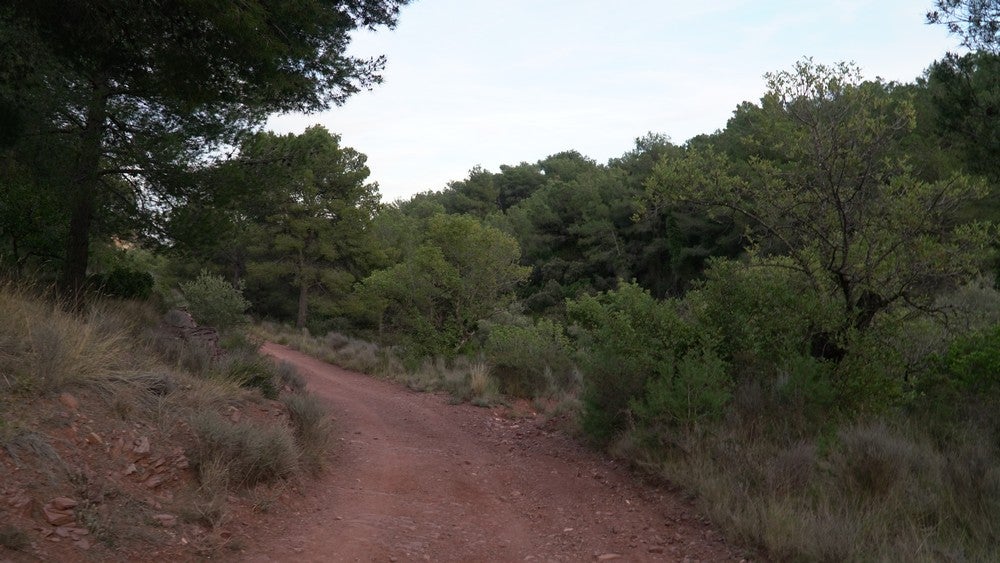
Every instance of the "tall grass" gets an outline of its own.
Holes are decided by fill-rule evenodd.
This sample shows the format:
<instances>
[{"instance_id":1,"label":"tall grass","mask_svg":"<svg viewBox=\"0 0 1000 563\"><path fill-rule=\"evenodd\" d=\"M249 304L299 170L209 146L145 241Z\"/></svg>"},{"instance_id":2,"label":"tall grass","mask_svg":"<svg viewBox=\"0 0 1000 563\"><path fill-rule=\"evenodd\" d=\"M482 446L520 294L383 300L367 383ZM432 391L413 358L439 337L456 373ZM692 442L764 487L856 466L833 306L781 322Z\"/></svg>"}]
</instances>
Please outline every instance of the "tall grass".
<instances>
[{"instance_id":1,"label":"tall grass","mask_svg":"<svg viewBox=\"0 0 1000 563\"><path fill-rule=\"evenodd\" d=\"M0 385L19 391L46 393L70 387L114 378L142 367L143 361L137 365L131 350L129 327L106 314L95 313L82 317L66 312L60 305L32 296L25 290L5 286L0 288L0 362Z\"/></svg>"},{"instance_id":2,"label":"tall grass","mask_svg":"<svg viewBox=\"0 0 1000 563\"><path fill-rule=\"evenodd\" d=\"M799 440L750 430L734 420L701 433L667 454L631 435L618 443L619 453L630 456L669 481L697 493L701 508L737 542L759 548L775 561L1000 561L1000 458L995 445L974 436L947 444L937 444L918 428L905 424L889 425L885 421L859 422L843 425L834 434Z\"/></svg>"},{"instance_id":3,"label":"tall grass","mask_svg":"<svg viewBox=\"0 0 1000 563\"><path fill-rule=\"evenodd\" d=\"M314 473L324 468L333 442L333 426L328 410L321 400L315 396L296 393L284 396L283 401L289 416L301 454L300 458L304 466Z\"/></svg>"}]
</instances>

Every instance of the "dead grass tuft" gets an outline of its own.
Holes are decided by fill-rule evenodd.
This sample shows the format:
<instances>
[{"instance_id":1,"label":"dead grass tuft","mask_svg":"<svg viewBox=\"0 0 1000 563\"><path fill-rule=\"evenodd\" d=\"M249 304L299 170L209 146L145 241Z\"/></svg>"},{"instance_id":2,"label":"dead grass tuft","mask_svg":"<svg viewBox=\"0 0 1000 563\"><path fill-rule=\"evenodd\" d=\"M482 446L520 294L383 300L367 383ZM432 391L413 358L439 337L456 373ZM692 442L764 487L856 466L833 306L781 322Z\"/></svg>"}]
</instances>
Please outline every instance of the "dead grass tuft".
<instances>
[{"instance_id":1,"label":"dead grass tuft","mask_svg":"<svg viewBox=\"0 0 1000 563\"><path fill-rule=\"evenodd\" d=\"M282 400L288 412L294 430L297 443L301 451L300 457L305 467L315 473L323 469L333 443L333 425L331 421L325 404L317 397L313 395L298 394L286 395Z\"/></svg>"},{"instance_id":2,"label":"dead grass tuft","mask_svg":"<svg viewBox=\"0 0 1000 563\"><path fill-rule=\"evenodd\" d=\"M212 411L195 413L191 420L191 426L197 441L192 457L203 483L206 476L202 471L217 472L224 467L228 476L227 485L231 487L250 487L260 483L272 482L288 477L296 470L298 463L298 453L294 439L286 427L270 425L265 426L248 423L232 423Z\"/></svg>"}]
</instances>

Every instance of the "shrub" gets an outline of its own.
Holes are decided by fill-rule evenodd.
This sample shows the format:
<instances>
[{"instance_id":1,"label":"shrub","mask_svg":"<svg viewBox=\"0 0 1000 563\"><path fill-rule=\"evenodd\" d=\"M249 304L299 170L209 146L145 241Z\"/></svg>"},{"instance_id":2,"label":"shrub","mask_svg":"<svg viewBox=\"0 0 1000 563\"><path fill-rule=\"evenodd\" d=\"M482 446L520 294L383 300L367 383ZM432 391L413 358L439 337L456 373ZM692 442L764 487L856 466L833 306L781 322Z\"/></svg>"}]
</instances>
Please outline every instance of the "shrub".
<instances>
[{"instance_id":1,"label":"shrub","mask_svg":"<svg viewBox=\"0 0 1000 563\"><path fill-rule=\"evenodd\" d=\"M948 385L955 390L965 393L995 396L1000 389L1000 323L989 329L977 332L957 339L938 362L948 379Z\"/></svg>"},{"instance_id":2,"label":"shrub","mask_svg":"<svg viewBox=\"0 0 1000 563\"><path fill-rule=\"evenodd\" d=\"M107 296L125 299L135 299L146 300L151 296L154 285L154 277L148 272L121 267L116 267L105 275L97 274L89 277L89 283L101 293Z\"/></svg>"},{"instance_id":3,"label":"shrub","mask_svg":"<svg viewBox=\"0 0 1000 563\"><path fill-rule=\"evenodd\" d=\"M277 377L281 384L288 387L295 392L300 392L304 390L306 386L306 382L295 366L286 361L282 361L277 364L276 373Z\"/></svg>"},{"instance_id":4,"label":"shrub","mask_svg":"<svg viewBox=\"0 0 1000 563\"><path fill-rule=\"evenodd\" d=\"M687 304L696 322L706 331L720 336L720 352L723 357L737 360L741 367L741 372L751 376L762 375L755 372L762 371L767 374L786 356L808 354L812 335L818 331L831 330L835 312L802 277L775 258L769 262L756 260L749 263L720 259L711 261L703 282L687 295Z\"/></svg>"},{"instance_id":5,"label":"shrub","mask_svg":"<svg viewBox=\"0 0 1000 563\"><path fill-rule=\"evenodd\" d=\"M573 374L574 369L568 339L565 335L562 326L548 319L541 319L536 324L528 326L500 325L491 327L484 347L484 353L499 381L503 391L510 395L530 397L571 387L574 381Z\"/></svg>"},{"instance_id":6,"label":"shrub","mask_svg":"<svg viewBox=\"0 0 1000 563\"><path fill-rule=\"evenodd\" d=\"M619 289L594 296L585 296L566 305L577 339L576 343L584 375L582 397L584 405L581 421L584 430L597 441L605 443L624 427L629 418L629 403L642 395L649 380L654 377L669 378L674 372L675 358L684 354L694 341L695 331L681 319L674 301L658 301L636 284L623 284Z\"/></svg>"},{"instance_id":7,"label":"shrub","mask_svg":"<svg viewBox=\"0 0 1000 563\"><path fill-rule=\"evenodd\" d=\"M728 367L710 347L689 350L670 373L662 373L648 381L644 395L639 399L632 399L630 407L635 416L636 423L641 429L653 431L662 438L672 429L680 428L690 431L699 423L721 419L725 405L731 400L733 383L728 373Z\"/></svg>"},{"instance_id":8,"label":"shrub","mask_svg":"<svg viewBox=\"0 0 1000 563\"><path fill-rule=\"evenodd\" d=\"M243 297L242 285L235 287L226 281L220 276L214 276L203 271L198 278L181 285L181 289L188 304L189 311L199 324L212 326L222 330L236 325L245 322L244 312L250 307L250 303Z\"/></svg>"},{"instance_id":9,"label":"shrub","mask_svg":"<svg viewBox=\"0 0 1000 563\"><path fill-rule=\"evenodd\" d=\"M297 441L300 447L304 464L314 472L322 469L333 440L332 430L333 426L324 403L316 396L297 393L283 397L283 403L288 411Z\"/></svg>"},{"instance_id":10,"label":"shrub","mask_svg":"<svg viewBox=\"0 0 1000 563\"><path fill-rule=\"evenodd\" d=\"M491 372L490 366L483 362L477 362L468 367L468 385L472 403L478 406L488 406L496 403L499 399L501 394L499 382L493 376Z\"/></svg>"},{"instance_id":11,"label":"shrub","mask_svg":"<svg viewBox=\"0 0 1000 563\"><path fill-rule=\"evenodd\" d=\"M228 353L222 358L216 368L223 378L236 382L243 387L256 389L260 391L263 396L269 399L277 399L279 390L275 384L275 373L276 369L273 363L260 355L254 350L244 349Z\"/></svg>"},{"instance_id":12,"label":"shrub","mask_svg":"<svg viewBox=\"0 0 1000 563\"><path fill-rule=\"evenodd\" d=\"M232 423L213 412L207 411L195 414L191 420L191 426L196 438L192 459L201 472L215 470L221 465L228 469L228 483L232 486L251 486L261 483L273 482L291 475L296 469L298 462L298 452L295 441L288 429L281 425L259 425L248 423Z\"/></svg>"}]
</instances>

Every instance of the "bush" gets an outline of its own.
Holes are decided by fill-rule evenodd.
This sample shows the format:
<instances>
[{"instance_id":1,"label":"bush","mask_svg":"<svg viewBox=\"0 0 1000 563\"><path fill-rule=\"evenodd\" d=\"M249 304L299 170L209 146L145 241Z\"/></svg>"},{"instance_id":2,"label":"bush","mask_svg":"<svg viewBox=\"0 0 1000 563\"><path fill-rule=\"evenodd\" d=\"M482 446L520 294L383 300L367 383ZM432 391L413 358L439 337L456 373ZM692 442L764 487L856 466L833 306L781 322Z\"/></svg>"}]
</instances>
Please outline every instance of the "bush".
<instances>
[{"instance_id":1,"label":"bush","mask_svg":"<svg viewBox=\"0 0 1000 563\"><path fill-rule=\"evenodd\" d=\"M294 392L300 392L306 389L306 381L294 365L286 361L282 361L278 363L276 371L277 377L281 384L288 387Z\"/></svg>"},{"instance_id":2,"label":"bush","mask_svg":"<svg viewBox=\"0 0 1000 563\"><path fill-rule=\"evenodd\" d=\"M125 299L133 299L146 300L151 296L154 285L154 277L148 272L121 267L116 267L105 275L97 274L90 276L88 282L103 295Z\"/></svg>"},{"instance_id":3,"label":"bush","mask_svg":"<svg viewBox=\"0 0 1000 563\"><path fill-rule=\"evenodd\" d=\"M136 367L130 352L125 320L109 311L96 311L86 320L67 312L56 303L49 303L21 291L0 287L0 386L28 392L51 392L73 385L104 381L120 375L125 371Z\"/></svg>"},{"instance_id":4,"label":"bush","mask_svg":"<svg viewBox=\"0 0 1000 563\"><path fill-rule=\"evenodd\" d=\"M235 287L226 281L220 276L214 276L203 271L200 276L195 280L181 284L181 289L187 302L189 311L199 324L211 326L222 330L245 322L244 312L250 307L250 303L243 297L242 285Z\"/></svg>"},{"instance_id":5,"label":"bush","mask_svg":"<svg viewBox=\"0 0 1000 563\"><path fill-rule=\"evenodd\" d=\"M653 432L662 439L670 430L679 428L691 431L698 423L720 419L724 408L731 399L733 383L728 373L728 367L709 346L698 350L693 348L678 362L672 373L661 374L647 382L645 393L640 399L633 399L630 406L640 429Z\"/></svg>"},{"instance_id":6,"label":"bush","mask_svg":"<svg viewBox=\"0 0 1000 563\"><path fill-rule=\"evenodd\" d=\"M298 453L294 439L286 427L279 425L257 425L249 423L231 423L214 412L201 412L192 417L191 426L196 438L196 445L191 458L201 472L203 467L206 471L222 466L228 469L229 485L250 487L260 483L273 482L291 475L297 467Z\"/></svg>"},{"instance_id":7,"label":"bush","mask_svg":"<svg viewBox=\"0 0 1000 563\"><path fill-rule=\"evenodd\" d=\"M503 392L517 396L532 397L571 387L574 382L574 366L570 355L569 342L560 325L548 319L542 319L532 326L500 325L491 327L484 348L484 353L501 385Z\"/></svg>"},{"instance_id":8,"label":"bush","mask_svg":"<svg viewBox=\"0 0 1000 563\"><path fill-rule=\"evenodd\" d=\"M981 395L995 396L1000 389L1000 323L994 327L959 338L940 359L939 364L948 378L948 386L960 392Z\"/></svg>"},{"instance_id":9,"label":"bush","mask_svg":"<svg viewBox=\"0 0 1000 563\"><path fill-rule=\"evenodd\" d=\"M301 450L303 463L311 470L317 472L323 468L328 453L332 444L333 436L332 432L333 426L328 414L326 407L320 399L313 395L293 394L283 398L283 402L289 414L297 442Z\"/></svg>"},{"instance_id":10,"label":"bush","mask_svg":"<svg viewBox=\"0 0 1000 563\"><path fill-rule=\"evenodd\" d=\"M683 356L695 340L695 331L682 320L673 301L658 301L636 284L623 284L619 289L594 296L587 296L567 303L567 310L577 336L577 346L584 376L582 397L584 406L581 422L584 431L599 442L607 442L624 427L629 418L629 404L644 393L648 381L654 377L671 378L675 369L675 358Z\"/></svg>"},{"instance_id":11,"label":"bush","mask_svg":"<svg viewBox=\"0 0 1000 563\"><path fill-rule=\"evenodd\" d=\"M772 262L754 261L749 263L727 260L712 260L706 274L706 279L687 295L687 305L693 314L695 320L705 331L720 335L720 352L724 358L735 360L740 366L740 372L748 376L773 375L773 368L790 355L805 355L809 353L812 335L819 331L831 330L835 313L798 273L787 268L776 259Z\"/></svg>"},{"instance_id":12,"label":"bush","mask_svg":"<svg viewBox=\"0 0 1000 563\"><path fill-rule=\"evenodd\" d=\"M279 390L275 384L275 374L276 368L272 362L259 355L256 351L244 349L239 351L227 353L221 360L217 368L219 372L225 379L235 382L243 387L259 390L263 396L269 399L277 399Z\"/></svg>"}]
</instances>

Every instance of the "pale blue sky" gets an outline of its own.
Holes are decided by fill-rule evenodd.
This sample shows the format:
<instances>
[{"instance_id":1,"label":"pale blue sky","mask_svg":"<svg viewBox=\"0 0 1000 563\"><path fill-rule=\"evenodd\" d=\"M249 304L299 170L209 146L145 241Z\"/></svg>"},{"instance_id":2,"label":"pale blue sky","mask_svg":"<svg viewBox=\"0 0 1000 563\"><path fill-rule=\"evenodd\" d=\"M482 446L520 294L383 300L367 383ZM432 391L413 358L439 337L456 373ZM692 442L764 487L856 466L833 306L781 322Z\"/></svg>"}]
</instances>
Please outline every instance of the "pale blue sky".
<instances>
[{"instance_id":1,"label":"pale blue sky","mask_svg":"<svg viewBox=\"0 0 1000 563\"><path fill-rule=\"evenodd\" d=\"M320 114L273 117L268 127L280 132L300 132L316 122L343 136L343 143L365 153L385 202L445 186L448 181L463 179L474 165L496 170L500 165L536 161L559 151L574 149L602 163L631 149L635 138L651 131L669 135L676 143L722 128L739 102L759 99L764 90L763 73L786 69L806 55L820 62L855 61L869 76L908 82L959 42L940 27L923 24L931 0L687 0L418 0L402 9L397 30L358 34L351 53L363 56L385 54L388 58L383 83L370 92L358 93L342 106Z\"/></svg>"}]
</instances>

